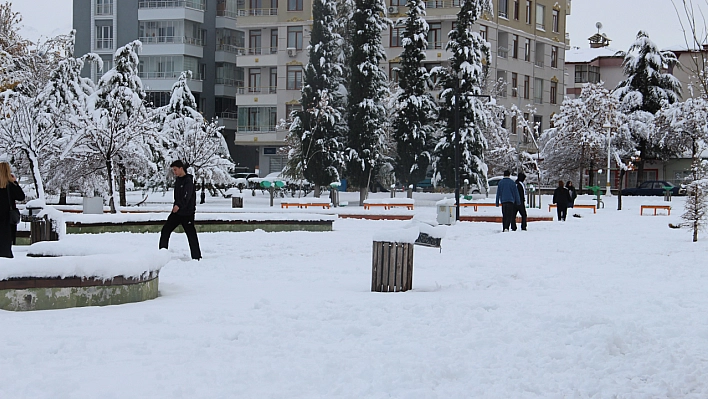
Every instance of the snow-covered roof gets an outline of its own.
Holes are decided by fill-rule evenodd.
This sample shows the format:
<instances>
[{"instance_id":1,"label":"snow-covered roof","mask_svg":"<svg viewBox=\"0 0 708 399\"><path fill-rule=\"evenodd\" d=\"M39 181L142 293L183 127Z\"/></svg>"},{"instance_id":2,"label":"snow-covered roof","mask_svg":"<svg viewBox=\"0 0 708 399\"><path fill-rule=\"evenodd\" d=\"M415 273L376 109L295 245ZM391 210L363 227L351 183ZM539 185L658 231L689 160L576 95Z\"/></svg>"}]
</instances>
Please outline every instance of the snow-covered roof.
<instances>
[{"instance_id":1,"label":"snow-covered roof","mask_svg":"<svg viewBox=\"0 0 708 399\"><path fill-rule=\"evenodd\" d=\"M584 48L574 47L567 51L566 50L565 61L567 63L585 63L590 62L598 58L603 57L611 57L616 56L617 50L612 48L607 47L595 48Z\"/></svg>"}]
</instances>

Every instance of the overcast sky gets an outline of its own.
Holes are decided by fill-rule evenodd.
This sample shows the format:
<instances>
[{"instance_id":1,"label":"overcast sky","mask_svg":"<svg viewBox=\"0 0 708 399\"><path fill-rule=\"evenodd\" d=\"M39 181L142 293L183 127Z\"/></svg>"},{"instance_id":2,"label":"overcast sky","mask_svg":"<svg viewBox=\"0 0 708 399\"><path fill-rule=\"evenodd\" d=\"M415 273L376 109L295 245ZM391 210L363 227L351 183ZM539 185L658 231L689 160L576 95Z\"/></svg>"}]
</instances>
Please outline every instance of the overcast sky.
<instances>
[{"instance_id":1,"label":"overcast sky","mask_svg":"<svg viewBox=\"0 0 708 399\"><path fill-rule=\"evenodd\" d=\"M568 18L568 28L573 46L588 47L587 39L597 31L595 27L596 22L602 22L604 31L612 40L612 47L618 50L627 50L639 30L646 30L652 39L662 48L685 43L677 17L671 0L572 0L572 13ZM72 0L13 0L13 8L22 13L24 20L23 35L34 41L41 36L51 36L62 33L68 33L72 24Z\"/></svg>"}]
</instances>

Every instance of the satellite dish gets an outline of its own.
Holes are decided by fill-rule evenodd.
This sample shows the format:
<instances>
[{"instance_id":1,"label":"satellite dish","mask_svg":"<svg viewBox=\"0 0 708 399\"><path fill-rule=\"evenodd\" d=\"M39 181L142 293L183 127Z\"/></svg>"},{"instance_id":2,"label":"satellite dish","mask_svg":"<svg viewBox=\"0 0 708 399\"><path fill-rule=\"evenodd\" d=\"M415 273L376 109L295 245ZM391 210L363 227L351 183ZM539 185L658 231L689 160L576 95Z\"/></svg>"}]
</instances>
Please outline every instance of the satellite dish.
<instances>
[{"instance_id":1,"label":"satellite dish","mask_svg":"<svg viewBox=\"0 0 708 399\"><path fill-rule=\"evenodd\" d=\"M603 28L603 24L601 22L597 22L596 25L595 25L598 30L598 31L602 29Z\"/></svg>"}]
</instances>

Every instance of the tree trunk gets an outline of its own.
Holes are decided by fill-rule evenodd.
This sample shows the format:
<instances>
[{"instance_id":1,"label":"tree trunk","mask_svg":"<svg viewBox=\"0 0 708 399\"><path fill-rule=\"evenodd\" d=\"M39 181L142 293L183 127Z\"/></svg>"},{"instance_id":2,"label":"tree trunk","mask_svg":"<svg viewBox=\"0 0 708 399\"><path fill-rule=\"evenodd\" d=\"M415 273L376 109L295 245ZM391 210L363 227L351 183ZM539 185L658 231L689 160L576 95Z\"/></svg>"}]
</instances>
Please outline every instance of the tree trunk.
<instances>
[{"instance_id":1,"label":"tree trunk","mask_svg":"<svg viewBox=\"0 0 708 399\"><path fill-rule=\"evenodd\" d=\"M368 193L368 187L369 186L365 185L361 187L359 191L360 196L359 205L362 206L364 205L364 201L367 199Z\"/></svg>"},{"instance_id":2,"label":"tree trunk","mask_svg":"<svg viewBox=\"0 0 708 399\"><path fill-rule=\"evenodd\" d=\"M314 198L320 198L321 194L321 187L319 185L315 185L314 188Z\"/></svg>"},{"instance_id":3,"label":"tree trunk","mask_svg":"<svg viewBox=\"0 0 708 399\"><path fill-rule=\"evenodd\" d=\"M120 205L124 207L127 206L126 189L126 171L124 166L123 165L119 165L119 175L120 173L119 180Z\"/></svg>"},{"instance_id":4,"label":"tree trunk","mask_svg":"<svg viewBox=\"0 0 708 399\"><path fill-rule=\"evenodd\" d=\"M38 161L35 155L29 151L24 151L27 157L30 164L30 170L32 171L32 175L35 187L35 191L38 199L45 199L45 194L44 190L43 181L39 169Z\"/></svg>"},{"instance_id":5,"label":"tree trunk","mask_svg":"<svg viewBox=\"0 0 708 399\"><path fill-rule=\"evenodd\" d=\"M60 192L59 201L58 200L58 205L67 205L67 195L68 189L64 188L62 188Z\"/></svg>"},{"instance_id":6,"label":"tree trunk","mask_svg":"<svg viewBox=\"0 0 708 399\"><path fill-rule=\"evenodd\" d=\"M115 202L115 181L112 160L106 160L107 173L108 187L109 201L110 213L117 213Z\"/></svg>"},{"instance_id":7,"label":"tree trunk","mask_svg":"<svg viewBox=\"0 0 708 399\"><path fill-rule=\"evenodd\" d=\"M618 210L622 210L622 187L626 171L625 169L621 169L619 177L618 201Z\"/></svg>"}]
</instances>

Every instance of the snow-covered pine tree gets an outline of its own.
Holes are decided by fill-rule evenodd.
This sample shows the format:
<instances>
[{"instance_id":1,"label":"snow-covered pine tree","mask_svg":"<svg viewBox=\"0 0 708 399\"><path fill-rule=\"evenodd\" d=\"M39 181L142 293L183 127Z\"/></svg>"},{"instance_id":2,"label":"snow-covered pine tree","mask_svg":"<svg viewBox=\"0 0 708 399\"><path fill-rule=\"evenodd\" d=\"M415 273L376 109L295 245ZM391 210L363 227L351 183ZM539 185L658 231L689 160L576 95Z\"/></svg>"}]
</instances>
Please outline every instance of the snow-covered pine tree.
<instances>
[{"instance_id":1,"label":"snow-covered pine tree","mask_svg":"<svg viewBox=\"0 0 708 399\"><path fill-rule=\"evenodd\" d=\"M469 179L470 183L482 186L486 185L487 167L484 161L484 155L487 145L486 141L475 121L475 117L482 105L477 97L481 94L485 74L483 62L490 59L490 45L474 28L473 24L482 14L485 9L492 9L489 0L461 0L461 8L457 16L455 27L448 35L449 40L446 49L451 52L448 68L438 68L432 72L437 75L443 90L440 95L442 102L440 109L440 125L442 135L435 149L435 183L451 187L455 186L455 142L460 143L460 180ZM456 100L459 107L459 125L456 124Z\"/></svg>"},{"instance_id":2,"label":"snow-covered pine tree","mask_svg":"<svg viewBox=\"0 0 708 399\"><path fill-rule=\"evenodd\" d=\"M96 90L87 100L87 117L83 119L81 133L72 148L72 153L88 162L95 158L99 159L104 168L107 182L105 191L108 195L111 212L117 212L118 192L116 184L119 176L124 180L128 173L143 174L153 174L155 169L149 144L155 140L155 129L144 104L145 94L138 72L139 59L137 53L141 45L141 41L134 41L116 50L114 60L115 66L101 77Z\"/></svg>"},{"instance_id":3,"label":"snow-covered pine tree","mask_svg":"<svg viewBox=\"0 0 708 399\"><path fill-rule=\"evenodd\" d=\"M291 151L289 155L299 157L289 161L290 176L297 179L304 178L315 185L315 197L320 197L320 187L339 181L339 171L342 167L341 156L341 145L338 140L337 127L342 121L341 111L336 106L341 103L339 88L342 72L339 60L341 52L339 45L341 38L337 32L336 5L333 0L314 0L312 8L313 22L309 47L309 61L305 68L300 102L303 109L293 113L293 121L288 132L299 151Z\"/></svg>"},{"instance_id":4,"label":"snow-covered pine tree","mask_svg":"<svg viewBox=\"0 0 708 399\"><path fill-rule=\"evenodd\" d=\"M391 26L391 22L386 16L386 7L383 0L356 0L352 23L351 42L353 50L349 62L350 75L348 89L348 137L345 155L347 162L347 173L352 185L360 189L360 204L367 198L368 186L383 151L382 147L385 134L383 125L385 110L382 102L388 90L386 75L379 65L387 58L381 42L381 32Z\"/></svg>"},{"instance_id":5,"label":"snow-covered pine tree","mask_svg":"<svg viewBox=\"0 0 708 399\"><path fill-rule=\"evenodd\" d=\"M654 120L657 136L657 147L663 149L662 153L666 154L667 158L689 153L694 163L698 160L701 154L708 146L708 102L701 98L690 98L683 102L677 102L663 108L656 113Z\"/></svg>"},{"instance_id":6,"label":"snow-covered pine tree","mask_svg":"<svg viewBox=\"0 0 708 399\"><path fill-rule=\"evenodd\" d=\"M622 104L622 111L627 114L640 111L655 114L661 109L663 103L672 104L680 99L681 91L681 84L678 79L669 73L664 73L665 68L672 68L678 64L678 60L672 51L660 51L657 45L651 41L645 31L640 31L637 35L636 40L630 47L628 51L620 53L624 58L623 69L626 79L620 82L614 93L620 100ZM660 149L653 146L649 138L639 132L632 132L634 140L641 155L638 167L638 184L643 177L645 160L657 158L657 153Z\"/></svg>"},{"instance_id":7,"label":"snow-covered pine tree","mask_svg":"<svg viewBox=\"0 0 708 399\"><path fill-rule=\"evenodd\" d=\"M430 79L429 72L422 64L428 44L427 37L429 28L425 19L426 13L425 0L409 0L407 4L408 9L402 41L403 49L400 59L400 66L397 70L399 87L396 93L396 113L393 123L393 135L396 142L396 155L394 169L397 179L407 187L424 179L428 167L431 163L432 137L434 130L433 122L437 119L437 105L427 88Z\"/></svg>"},{"instance_id":8,"label":"snow-covered pine tree","mask_svg":"<svg viewBox=\"0 0 708 399\"><path fill-rule=\"evenodd\" d=\"M681 226L692 230L693 242L697 242L699 232L705 229L708 221L708 161L698 159L694 159L692 166L692 172L693 180L687 187L687 196L685 206L685 210L682 216L683 221Z\"/></svg>"},{"instance_id":9,"label":"snow-covered pine tree","mask_svg":"<svg viewBox=\"0 0 708 399\"><path fill-rule=\"evenodd\" d=\"M227 145L222 132L224 126L219 126L217 122L208 123L197 110L196 101L187 83L188 78L191 77L191 72L183 72L172 88L170 103L157 110L161 124L160 137L162 151L155 151L157 157L156 161L161 169L167 170L167 163L175 159L179 159L189 164L194 171L195 181L201 181L203 188L205 184L213 185L228 184L233 180L231 175L234 165L230 158ZM162 186L166 187L165 179L161 179ZM159 173L155 176L165 176Z\"/></svg>"}]
</instances>

